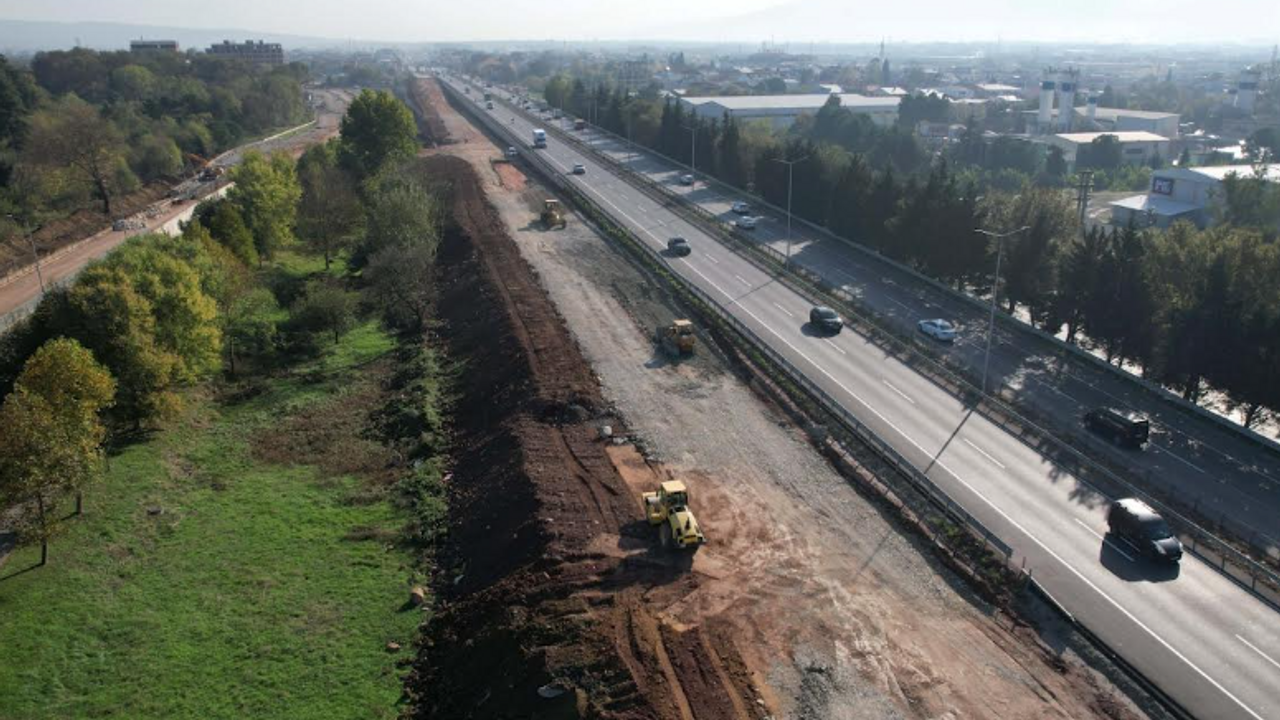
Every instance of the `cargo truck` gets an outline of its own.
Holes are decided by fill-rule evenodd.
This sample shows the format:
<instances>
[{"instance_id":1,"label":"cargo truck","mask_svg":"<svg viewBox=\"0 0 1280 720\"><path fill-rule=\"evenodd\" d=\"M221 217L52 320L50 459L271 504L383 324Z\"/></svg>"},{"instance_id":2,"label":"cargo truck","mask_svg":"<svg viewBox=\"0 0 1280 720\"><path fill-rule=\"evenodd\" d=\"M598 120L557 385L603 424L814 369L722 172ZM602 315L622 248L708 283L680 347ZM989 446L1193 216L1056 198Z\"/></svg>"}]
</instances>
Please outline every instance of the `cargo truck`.
<instances>
[{"instance_id":1,"label":"cargo truck","mask_svg":"<svg viewBox=\"0 0 1280 720\"><path fill-rule=\"evenodd\" d=\"M533 148L545 148L547 147L545 130L541 129L535 129L532 131L533 141Z\"/></svg>"}]
</instances>

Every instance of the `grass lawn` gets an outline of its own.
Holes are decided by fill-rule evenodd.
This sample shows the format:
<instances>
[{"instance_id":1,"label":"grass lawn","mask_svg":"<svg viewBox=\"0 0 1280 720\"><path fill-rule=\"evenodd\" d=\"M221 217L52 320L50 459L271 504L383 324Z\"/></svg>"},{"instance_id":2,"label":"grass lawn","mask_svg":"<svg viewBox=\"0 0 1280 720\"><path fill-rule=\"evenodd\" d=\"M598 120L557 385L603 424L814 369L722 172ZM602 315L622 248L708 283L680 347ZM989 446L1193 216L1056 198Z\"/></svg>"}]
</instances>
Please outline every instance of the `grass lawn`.
<instances>
[{"instance_id":1,"label":"grass lawn","mask_svg":"<svg viewBox=\"0 0 1280 720\"><path fill-rule=\"evenodd\" d=\"M207 390L191 392L183 418L172 427L114 456L105 479L86 496L86 516L67 522L68 532L51 543L49 566L25 571L38 556L38 548L17 551L0 570L0 718L395 718L402 681L385 643L393 640L409 648L422 613L403 609L412 572L410 557L381 540L405 521L376 492L371 502L366 480L306 465L273 464L260 459L253 444L299 414L324 418L323 403L341 404L366 375L368 364L390 350L393 342L372 323L359 326L317 361L286 378L269 381L263 393L235 404L218 403Z\"/></svg>"}]
</instances>

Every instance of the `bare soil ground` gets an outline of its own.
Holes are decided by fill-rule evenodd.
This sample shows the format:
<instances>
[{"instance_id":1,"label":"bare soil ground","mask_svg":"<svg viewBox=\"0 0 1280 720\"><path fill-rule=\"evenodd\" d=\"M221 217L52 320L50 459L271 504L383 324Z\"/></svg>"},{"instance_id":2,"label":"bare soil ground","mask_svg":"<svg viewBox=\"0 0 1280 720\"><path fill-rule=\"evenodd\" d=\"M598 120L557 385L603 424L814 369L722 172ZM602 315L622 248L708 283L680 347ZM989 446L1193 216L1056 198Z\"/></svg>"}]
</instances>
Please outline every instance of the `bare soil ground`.
<instances>
[{"instance_id":1,"label":"bare soil ground","mask_svg":"<svg viewBox=\"0 0 1280 720\"><path fill-rule=\"evenodd\" d=\"M1067 649L1049 649L1030 629L982 602L915 537L853 489L814 449L783 413L761 401L704 332L695 358L674 365L654 351L652 332L679 312L663 291L574 215L566 230L546 231L534 219L546 191L499 157L499 151L444 102L433 82L426 81L421 95L433 104L454 143L434 152L455 155L472 167L493 207L480 213L487 231L471 235L493 279L520 292L498 293L514 316L532 312L549 325L531 333L513 326L514 347L494 316L467 302L471 317L451 317L458 295L442 297L441 307L466 342L452 350L487 367L466 366L499 384L500 403L468 386L460 438L468 450L455 472L460 555L444 583L458 588L429 630L414 686L422 717L631 717L692 718L951 718L1138 717L1131 703ZM694 556L664 554L640 516L637 495L670 476L685 479L710 542ZM445 252L445 277L468 288L467 298L489 295L484 283L459 270L454 248ZM533 409L518 410L519 387L555 411L550 426ZM607 421L636 444L604 444L595 438L595 426ZM562 372L573 370L577 412L565 412ZM551 681L568 691L555 708L534 691Z\"/></svg>"}]
</instances>

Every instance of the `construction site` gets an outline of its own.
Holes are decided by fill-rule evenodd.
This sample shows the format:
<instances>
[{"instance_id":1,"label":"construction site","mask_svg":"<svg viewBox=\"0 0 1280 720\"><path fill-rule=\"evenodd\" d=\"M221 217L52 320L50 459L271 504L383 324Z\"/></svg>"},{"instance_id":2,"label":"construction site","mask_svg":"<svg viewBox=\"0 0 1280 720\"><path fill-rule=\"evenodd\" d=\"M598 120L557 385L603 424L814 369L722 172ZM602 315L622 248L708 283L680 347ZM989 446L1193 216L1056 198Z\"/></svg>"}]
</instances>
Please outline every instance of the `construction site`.
<instances>
[{"instance_id":1,"label":"construction site","mask_svg":"<svg viewBox=\"0 0 1280 720\"><path fill-rule=\"evenodd\" d=\"M408 685L414 716L424 718L1015 718L1163 718L1158 706L1044 604L973 571L943 539L923 533L908 508L875 494L875 459L828 453L822 434L741 350L713 331L656 276L477 128L446 99L436 80L422 78L411 94L433 172L451 186L452 217L439 258L438 340L457 369L449 541L439 560L439 604L428 620Z\"/></svg>"}]
</instances>

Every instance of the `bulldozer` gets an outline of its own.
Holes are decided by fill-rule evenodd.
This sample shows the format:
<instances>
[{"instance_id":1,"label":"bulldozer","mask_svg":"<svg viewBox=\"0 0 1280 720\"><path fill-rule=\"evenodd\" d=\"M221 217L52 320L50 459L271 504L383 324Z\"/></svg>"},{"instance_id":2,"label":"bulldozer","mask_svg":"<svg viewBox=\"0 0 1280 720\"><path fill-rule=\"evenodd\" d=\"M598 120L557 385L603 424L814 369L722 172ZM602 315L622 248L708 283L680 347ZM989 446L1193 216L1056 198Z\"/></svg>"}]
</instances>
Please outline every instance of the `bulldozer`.
<instances>
[{"instance_id":1,"label":"bulldozer","mask_svg":"<svg viewBox=\"0 0 1280 720\"><path fill-rule=\"evenodd\" d=\"M688 506L688 490L683 482L676 480L662 482L657 491L641 494L647 521L652 525L660 526L660 538L664 548L672 547L694 551L706 541L697 520Z\"/></svg>"},{"instance_id":2,"label":"bulldozer","mask_svg":"<svg viewBox=\"0 0 1280 720\"><path fill-rule=\"evenodd\" d=\"M567 222L564 214L561 208L559 200L555 199L545 199L542 212L541 211L540 220L547 229L557 228L563 228L567 226Z\"/></svg>"},{"instance_id":3,"label":"bulldozer","mask_svg":"<svg viewBox=\"0 0 1280 720\"><path fill-rule=\"evenodd\" d=\"M696 338L691 321L686 319L675 319L670 325L658 328L658 341L663 351L669 356L675 358L693 356Z\"/></svg>"}]
</instances>

